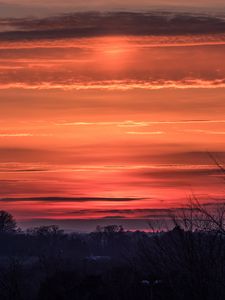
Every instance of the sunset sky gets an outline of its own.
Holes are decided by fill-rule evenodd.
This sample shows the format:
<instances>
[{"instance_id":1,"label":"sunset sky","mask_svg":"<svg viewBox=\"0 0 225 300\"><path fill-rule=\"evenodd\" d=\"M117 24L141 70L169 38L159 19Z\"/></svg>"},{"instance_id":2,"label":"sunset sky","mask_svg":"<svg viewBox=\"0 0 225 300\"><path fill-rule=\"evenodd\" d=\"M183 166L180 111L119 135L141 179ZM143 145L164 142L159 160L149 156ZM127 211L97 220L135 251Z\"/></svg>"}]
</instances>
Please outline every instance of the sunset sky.
<instances>
[{"instance_id":1,"label":"sunset sky","mask_svg":"<svg viewBox=\"0 0 225 300\"><path fill-rule=\"evenodd\" d=\"M223 165L225 161L225 24L224 1L201 0L188 2L182 5L180 1L112 1L49 1L7 0L0 4L0 208L11 212L23 227L45 224L57 224L68 230L91 231L99 224L121 224L128 229L147 229L147 219L165 219L170 208L175 211L186 204L191 194L195 194L204 204L224 200L224 181L210 154Z\"/></svg>"}]
</instances>

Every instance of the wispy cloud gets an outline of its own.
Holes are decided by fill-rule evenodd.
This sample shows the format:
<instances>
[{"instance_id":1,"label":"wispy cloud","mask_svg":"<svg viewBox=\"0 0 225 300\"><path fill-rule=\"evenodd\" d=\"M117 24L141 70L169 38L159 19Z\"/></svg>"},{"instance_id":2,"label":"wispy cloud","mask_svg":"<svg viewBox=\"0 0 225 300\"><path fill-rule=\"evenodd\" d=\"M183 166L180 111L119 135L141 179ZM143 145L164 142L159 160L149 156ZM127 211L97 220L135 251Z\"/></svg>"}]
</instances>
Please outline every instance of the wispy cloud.
<instances>
[{"instance_id":1,"label":"wispy cloud","mask_svg":"<svg viewBox=\"0 0 225 300\"><path fill-rule=\"evenodd\" d=\"M127 121L123 121L119 122L115 121L115 122L78 122L68 122L56 123L56 125L61 126L110 126L125 127L144 127L149 125L149 122L139 121L141 122L136 121L128 120Z\"/></svg>"},{"instance_id":2,"label":"wispy cloud","mask_svg":"<svg viewBox=\"0 0 225 300\"><path fill-rule=\"evenodd\" d=\"M131 132L126 132L127 134L132 135L162 135L166 133L163 131L143 131L145 132L137 131L129 131Z\"/></svg>"},{"instance_id":3,"label":"wispy cloud","mask_svg":"<svg viewBox=\"0 0 225 300\"><path fill-rule=\"evenodd\" d=\"M183 130L186 132L197 133L201 134L204 133L202 134L215 135L225 135L225 131L208 130L199 129L195 129L191 130Z\"/></svg>"},{"instance_id":4,"label":"wispy cloud","mask_svg":"<svg viewBox=\"0 0 225 300\"><path fill-rule=\"evenodd\" d=\"M11 138L16 137L39 137L37 136L42 137L48 137L52 135L50 134L42 134L26 133L0 133L0 138L6 138L6 137L10 138L13 137Z\"/></svg>"},{"instance_id":5,"label":"wispy cloud","mask_svg":"<svg viewBox=\"0 0 225 300\"><path fill-rule=\"evenodd\" d=\"M169 121L165 120L160 121L146 121L148 120L143 121L139 121L127 120L123 121L107 122L108 121L103 122L99 121L100 122L93 122L83 121L77 122L73 121L69 122L67 121L56 123L55 124L55 125L60 126L89 126L114 126L122 128L137 127L146 127L154 125L174 125L179 124L177 125L188 124L216 124L225 123L225 120L202 120L195 119L191 120L174 120Z\"/></svg>"},{"instance_id":6,"label":"wispy cloud","mask_svg":"<svg viewBox=\"0 0 225 300\"><path fill-rule=\"evenodd\" d=\"M173 81L169 80L151 81L145 81L137 80L139 81L129 80L115 80L107 81L75 82L68 83L46 82L35 82L31 83L23 82L18 82L4 83L0 84L0 89L20 89L43 90L63 90L67 91L74 90L113 90L119 90L123 91L135 89L152 90L168 89L172 88L177 89L212 89L225 88L225 77L224 79L206 80L202 79L182 80Z\"/></svg>"},{"instance_id":7,"label":"wispy cloud","mask_svg":"<svg viewBox=\"0 0 225 300\"><path fill-rule=\"evenodd\" d=\"M138 49L157 48L192 47L207 46L220 46L225 45L225 37L223 33L219 34L209 34L201 35L203 34L187 35L177 35L171 36L163 35L153 36L155 35L147 36L136 37L134 36L116 36L118 42L126 44L124 51L129 51L134 48ZM55 51L63 49L70 50L74 52L80 53L81 49L84 51L95 51L99 49L99 46L101 46L103 50L107 45L107 40L105 40L105 37L99 37L95 38L76 38L66 39L66 38L51 40L53 39L45 40L36 40L32 41L26 40L17 41L16 43L12 41L0 41L0 50L36 50ZM25 62L29 62L34 64L41 63L35 59L31 60L27 59L19 59L16 61ZM69 59L62 59L57 62L69 62ZM74 58L70 61L72 62L79 61Z\"/></svg>"}]
</instances>

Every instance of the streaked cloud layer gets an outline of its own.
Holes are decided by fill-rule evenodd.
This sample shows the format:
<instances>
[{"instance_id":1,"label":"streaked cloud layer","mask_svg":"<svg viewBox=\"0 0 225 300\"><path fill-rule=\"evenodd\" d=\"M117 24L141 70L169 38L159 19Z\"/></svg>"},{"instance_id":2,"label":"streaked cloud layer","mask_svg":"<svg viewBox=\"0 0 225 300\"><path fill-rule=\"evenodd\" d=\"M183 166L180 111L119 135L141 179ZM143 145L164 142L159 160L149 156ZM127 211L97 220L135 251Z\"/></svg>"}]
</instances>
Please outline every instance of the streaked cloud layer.
<instances>
[{"instance_id":1,"label":"streaked cloud layer","mask_svg":"<svg viewBox=\"0 0 225 300\"><path fill-rule=\"evenodd\" d=\"M225 15L221 14L216 15L214 14L210 15L205 13L188 13L161 11L153 12L106 12L102 13L98 12L89 12L72 13L59 16L40 18L6 18L1 20L1 24L2 28L0 36L2 40L17 40L26 39L35 40L63 38L100 37L98 36L121 35L145 36L152 35L168 35L199 34L215 34L224 33ZM4 33L4 27L7 27Z\"/></svg>"},{"instance_id":2,"label":"streaked cloud layer","mask_svg":"<svg viewBox=\"0 0 225 300\"><path fill-rule=\"evenodd\" d=\"M60 1L53 1L51 0L41 1L31 0L33 1L25 0L5 0L0 3L0 16L8 16L12 17L27 16L34 16L52 15L56 14L69 12L74 11L95 11L93 10L102 11L130 11L156 9L163 9L172 10L176 9L183 10L189 10L193 11L194 9L199 11L221 12L224 7L224 0L214 0L213 2L210 0L191 0L187 2L182 2L178 0L141 0L137 2L136 0L128 0L124 1L112 0L90 0L76 1L72 0Z\"/></svg>"},{"instance_id":3,"label":"streaked cloud layer","mask_svg":"<svg viewBox=\"0 0 225 300\"><path fill-rule=\"evenodd\" d=\"M223 193L222 176L207 152L223 163L225 156L225 104L224 100L225 82L224 52L225 48L225 16L220 14L160 10L151 12L75 13L44 17L1 18L0 47L0 188L1 209L8 209L22 222L29 224L37 222L51 222L70 225L72 221L86 229L99 223L114 223L118 220L130 228L140 228L148 218L165 218L169 212L179 210L186 202L189 194L195 192L203 202L222 201Z\"/></svg>"}]
</instances>

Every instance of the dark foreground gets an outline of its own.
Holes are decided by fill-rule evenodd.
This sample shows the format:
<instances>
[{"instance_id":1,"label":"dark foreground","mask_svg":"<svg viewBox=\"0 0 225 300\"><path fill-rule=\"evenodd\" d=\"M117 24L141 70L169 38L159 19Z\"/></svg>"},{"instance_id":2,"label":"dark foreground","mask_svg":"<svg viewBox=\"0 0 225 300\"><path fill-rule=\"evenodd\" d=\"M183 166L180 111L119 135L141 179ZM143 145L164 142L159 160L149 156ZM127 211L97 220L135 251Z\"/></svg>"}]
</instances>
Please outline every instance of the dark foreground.
<instances>
[{"instance_id":1,"label":"dark foreground","mask_svg":"<svg viewBox=\"0 0 225 300\"><path fill-rule=\"evenodd\" d=\"M24 233L19 232L11 233L1 232L0 237L0 300L7 300L124 300L135 300L139 299L160 300L181 299L194 300L206 299L214 300L225 299L225 236L223 232L214 230L206 231L182 230L178 225L173 230L165 232L148 234L141 232L124 232L119 226L111 226L100 228L95 232L88 234L72 234L68 235L54 226L37 228Z\"/></svg>"}]
</instances>

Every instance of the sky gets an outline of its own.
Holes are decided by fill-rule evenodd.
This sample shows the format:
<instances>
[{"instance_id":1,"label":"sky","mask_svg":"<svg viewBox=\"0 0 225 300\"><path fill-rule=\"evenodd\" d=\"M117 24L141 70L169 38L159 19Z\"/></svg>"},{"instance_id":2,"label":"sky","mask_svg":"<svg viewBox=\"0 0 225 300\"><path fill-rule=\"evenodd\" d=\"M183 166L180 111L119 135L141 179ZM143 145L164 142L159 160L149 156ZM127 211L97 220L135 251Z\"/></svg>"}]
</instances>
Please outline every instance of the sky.
<instances>
[{"instance_id":1,"label":"sky","mask_svg":"<svg viewBox=\"0 0 225 300\"><path fill-rule=\"evenodd\" d=\"M23 228L43 224L57 224L66 229L82 231L94 230L97 225L122 224L127 230L148 229L147 220L165 220L170 212L176 212L186 205L193 194L205 205L224 200L224 188L223 177L211 156L223 165L225 158L225 53L225 16L220 11L224 1L200 1L190 2L190 9L178 2L165 1L156 3L147 1L126 1L123 12L118 1L88 1L89 5L83 1L45 2L45 6L40 1L13 1L0 2L2 8L0 16L0 207L12 213Z\"/></svg>"}]
</instances>

